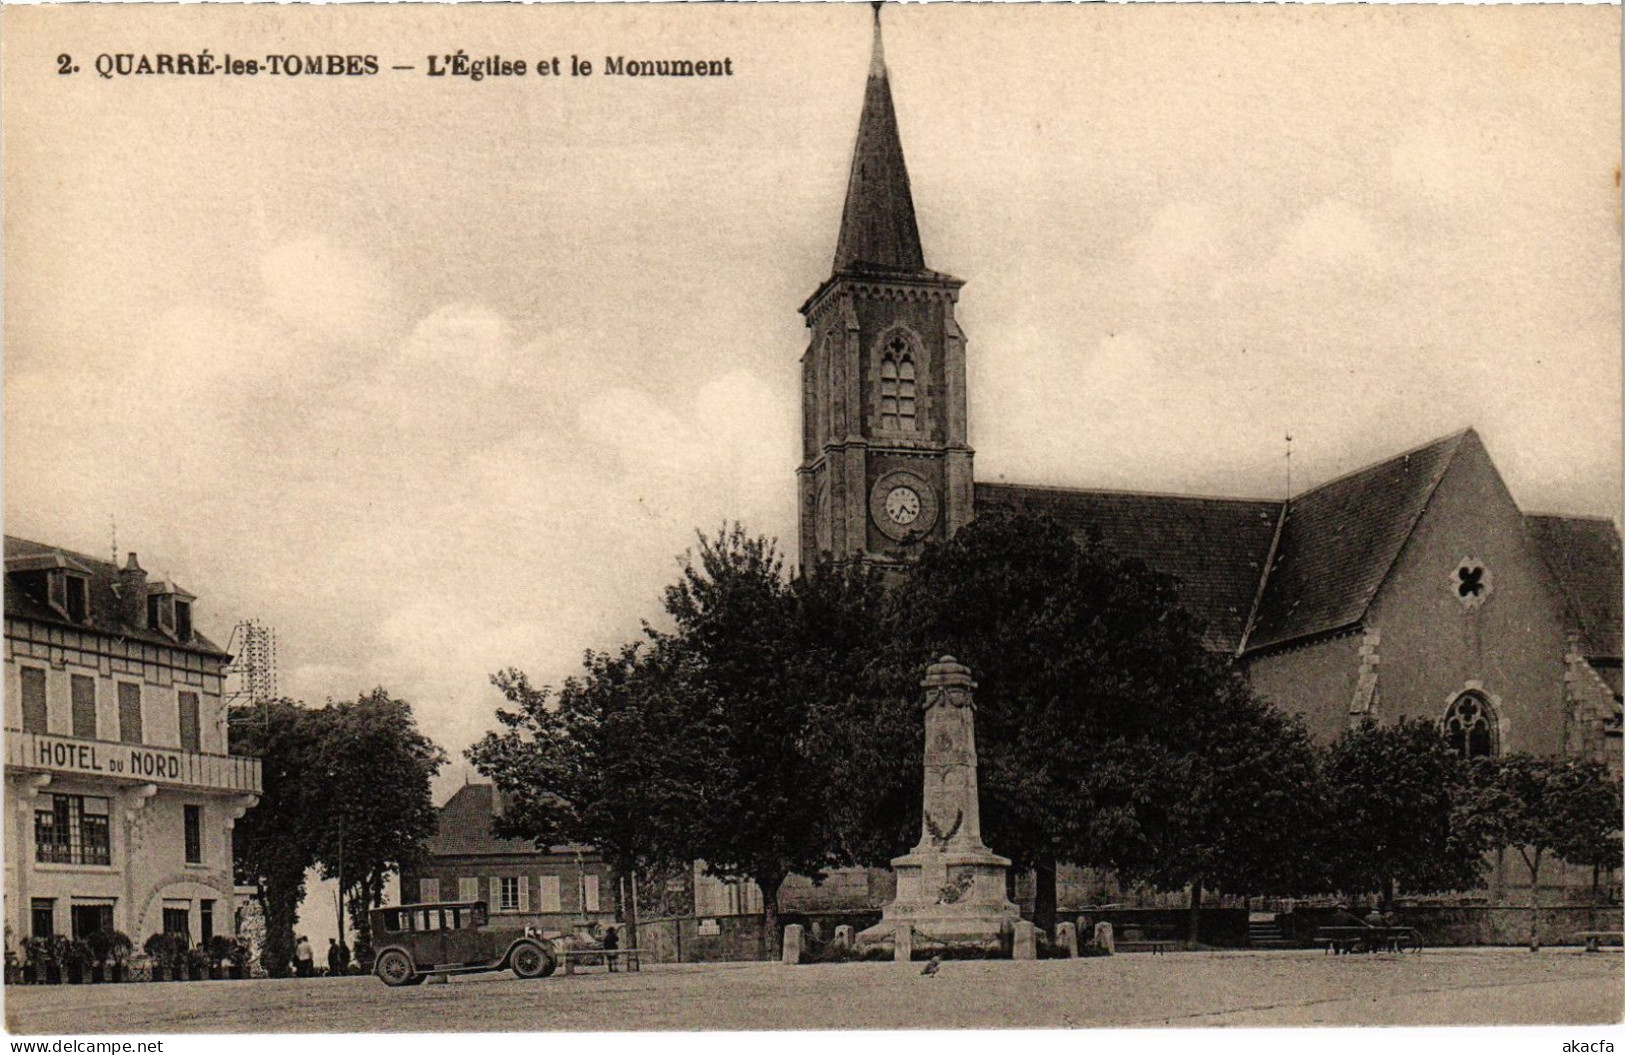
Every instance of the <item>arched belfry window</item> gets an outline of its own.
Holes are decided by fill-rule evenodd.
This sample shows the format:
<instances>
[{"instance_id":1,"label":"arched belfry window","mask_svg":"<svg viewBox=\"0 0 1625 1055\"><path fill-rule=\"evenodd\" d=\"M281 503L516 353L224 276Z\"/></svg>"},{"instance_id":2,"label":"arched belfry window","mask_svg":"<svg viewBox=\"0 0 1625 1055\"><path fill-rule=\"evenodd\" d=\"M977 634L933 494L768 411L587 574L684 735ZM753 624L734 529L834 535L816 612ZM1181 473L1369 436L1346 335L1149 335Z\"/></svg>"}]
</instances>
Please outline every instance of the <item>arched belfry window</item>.
<instances>
[{"instance_id":1,"label":"arched belfry window","mask_svg":"<svg viewBox=\"0 0 1625 1055\"><path fill-rule=\"evenodd\" d=\"M886 344L880 364L880 415L882 428L914 430L917 417L917 369L914 357L909 345L901 336L895 336Z\"/></svg>"},{"instance_id":2,"label":"arched belfry window","mask_svg":"<svg viewBox=\"0 0 1625 1055\"><path fill-rule=\"evenodd\" d=\"M1496 717L1488 700L1477 692L1466 692L1457 697L1449 707L1443 721L1443 730L1451 749L1466 759L1495 756L1498 752L1498 730Z\"/></svg>"}]
</instances>

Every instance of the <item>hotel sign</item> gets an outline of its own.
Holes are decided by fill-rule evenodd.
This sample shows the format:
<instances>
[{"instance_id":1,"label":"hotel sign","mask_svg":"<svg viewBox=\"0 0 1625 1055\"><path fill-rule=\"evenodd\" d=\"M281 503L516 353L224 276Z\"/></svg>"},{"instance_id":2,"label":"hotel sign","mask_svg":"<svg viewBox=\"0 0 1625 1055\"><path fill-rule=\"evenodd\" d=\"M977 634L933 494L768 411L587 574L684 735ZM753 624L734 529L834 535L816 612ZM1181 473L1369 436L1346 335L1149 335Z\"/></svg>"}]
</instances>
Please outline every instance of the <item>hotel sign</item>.
<instances>
[{"instance_id":1,"label":"hotel sign","mask_svg":"<svg viewBox=\"0 0 1625 1055\"><path fill-rule=\"evenodd\" d=\"M210 755L196 752L7 730L7 767L153 783L258 793L260 784L258 760L235 756Z\"/></svg>"}]
</instances>

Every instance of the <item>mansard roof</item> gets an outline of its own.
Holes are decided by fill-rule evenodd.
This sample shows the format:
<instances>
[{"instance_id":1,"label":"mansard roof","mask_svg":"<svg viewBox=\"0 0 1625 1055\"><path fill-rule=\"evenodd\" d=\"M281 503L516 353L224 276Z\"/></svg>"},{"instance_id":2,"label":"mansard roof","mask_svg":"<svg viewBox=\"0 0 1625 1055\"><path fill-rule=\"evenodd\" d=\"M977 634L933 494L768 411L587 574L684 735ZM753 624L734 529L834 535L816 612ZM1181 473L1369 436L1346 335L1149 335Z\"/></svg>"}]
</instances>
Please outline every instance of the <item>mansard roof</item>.
<instances>
[{"instance_id":1,"label":"mansard roof","mask_svg":"<svg viewBox=\"0 0 1625 1055\"><path fill-rule=\"evenodd\" d=\"M1620 533L1611 521L1601 518L1548 515L1526 515L1525 522L1533 542L1564 595L1581 639L1581 647L1588 659L1620 660L1622 652L1622 558Z\"/></svg>"},{"instance_id":2,"label":"mansard roof","mask_svg":"<svg viewBox=\"0 0 1625 1055\"><path fill-rule=\"evenodd\" d=\"M1431 497L1470 430L1464 430L1311 489L1288 504L1274 566L1269 569L1252 628L1243 646L1250 651L1350 627L1362 619Z\"/></svg>"},{"instance_id":3,"label":"mansard roof","mask_svg":"<svg viewBox=\"0 0 1625 1055\"><path fill-rule=\"evenodd\" d=\"M191 639L182 643L159 629L126 623L117 587L120 581L119 567L111 562L35 541L7 535L3 541L6 566L4 609L7 617L50 623L229 659L224 651L194 626ZM88 618L82 623L70 621L50 603L35 575L60 569L86 578ZM168 588L183 600L195 600L194 596L169 584Z\"/></svg>"},{"instance_id":4,"label":"mansard roof","mask_svg":"<svg viewBox=\"0 0 1625 1055\"><path fill-rule=\"evenodd\" d=\"M977 483L973 500L977 511L995 507L1049 516L1079 534L1094 535L1113 552L1180 579L1182 604L1206 623L1205 644L1212 650L1233 652L1239 647L1251 613L1280 513L1280 501L1176 496L1119 491L1065 489Z\"/></svg>"},{"instance_id":5,"label":"mansard roof","mask_svg":"<svg viewBox=\"0 0 1625 1055\"><path fill-rule=\"evenodd\" d=\"M911 273L926 270L883 52L878 5L875 12L872 54L834 262L834 271L902 272Z\"/></svg>"}]
</instances>

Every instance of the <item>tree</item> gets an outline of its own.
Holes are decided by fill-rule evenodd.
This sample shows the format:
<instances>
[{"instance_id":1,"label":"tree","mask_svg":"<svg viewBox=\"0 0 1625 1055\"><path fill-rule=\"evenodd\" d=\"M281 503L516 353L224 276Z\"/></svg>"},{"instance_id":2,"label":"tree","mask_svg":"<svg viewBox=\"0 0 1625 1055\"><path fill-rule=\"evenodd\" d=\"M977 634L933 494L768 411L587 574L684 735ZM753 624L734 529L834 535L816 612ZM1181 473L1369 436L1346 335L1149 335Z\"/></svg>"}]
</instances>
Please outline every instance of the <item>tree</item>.
<instances>
[{"instance_id":1,"label":"tree","mask_svg":"<svg viewBox=\"0 0 1625 1055\"><path fill-rule=\"evenodd\" d=\"M1313 844L1325 812L1318 753L1301 721L1259 700L1238 676L1233 676L1211 703L1209 714L1192 745L1185 795L1155 877L1165 886L1190 886L1189 940L1195 943L1203 888L1245 895L1323 890L1328 880L1319 867Z\"/></svg>"},{"instance_id":2,"label":"tree","mask_svg":"<svg viewBox=\"0 0 1625 1055\"><path fill-rule=\"evenodd\" d=\"M1078 542L1066 528L1048 519L989 511L945 542L923 544L917 561L899 575L887 597L881 649L868 666L868 687L819 715L820 741L832 755L866 760L836 771L836 799L872 805L843 818L842 845L861 848L873 864L903 849L919 822L919 680L925 664L946 653L969 665L977 681L977 731L984 830L989 846L1038 876L1034 922L1045 929L1053 925L1058 862L1107 867L1134 877L1154 874L1178 831L1196 745L1206 712L1229 681L1203 650L1198 623L1179 606L1175 580L1114 556L1095 541Z\"/></svg>"},{"instance_id":3,"label":"tree","mask_svg":"<svg viewBox=\"0 0 1625 1055\"><path fill-rule=\"evenodd\" d=\"M1523 753L1474 761L1471 818L1491 846L1515 848L1528 869L1530 880L1530 915L1529 948L1539 950L1539 878L1544 856L1548 853L1571 863L1585 865L1618 861L1621 800L1621 784L1608 776L1605 766L1589 760L1537 757Z\"/></svg>"},{"instance_id":4,"label":"tree","mask_svg":"<svg viewBox=\"0 0 1625 1055\"><path fill-rule=\"evenodd\" d=\"M777 934L779 888L791 873L821 878L825 868L839 860L829 818L825 762L809 748L816 704L852 691L855 667L848 646L857 646L878 593L878 581L861 574L787 580L774 541L749 535L737 523L712 539L700 534L697 552L686 558L680 579L665 592L665 607L676 628L660 642L680 658L672 684L705 764L697 769L707 813L697 816L688 844L714 875L752 879L763 893L764 942Z\"/></svg>"},{"instance_id":5,"label":"tree","mask_svg":"<svg viewBox=\"0 0 1625 1055\"><path fill-rule=\"evenodd\" d=\"M548 687L535 688L524 673L510 668L491 679L513 708L496 712L505 731L489 733L466 752L469 759L505 797L505 810L492 826L497 835L532 840L538 847L570 842L594 845L619 876L661 868L683 861L693 820L707 813L694 734L670 689L677 656L655 645L635 642L616 653L586 653L581 674L566 681L556 695ZM629 941L635 946L637 919L629 918Z\"/></svg>"},{"instance_id":6,"label":"tree","mask_svg":"<svg viewBox=\"0 0 1625 1055\"><path fill-rule=\"evenodd\" d=\"M341 900L348 904L358 956L371 947L370 908L381 907L388 876L421 859L438 820L432 797L432 781L447 760L446 752L419 731L409 703L393 698L380 686L348 703L335 703L310 713L321 755L320 765L329 805L321 817L321 834L315 850L324 878L338 880Z\"/></svg>"},{"instance_id":7,"label":"tree","mask_svg":"<svg viewBox=\"0 0 1625 1055\"><path fill-rule=\"evenodd\" d=\"M256 705L233 707L229 714L229 740L231 753L259 757L262 768L262 789L258 803L233 828L234 858L238 881L254 885L264 918L265 936L260 961L272 977L287 976L293 955L297 909L304 896L306 872L316 863L316 848L328 802L313 769L321 759L315 725L303 704L284 699Z\"/></svg>"},{"instance_id":8,"label":"tree","mask_svg":"<svg viewBox=\"0 0 1625 1055\"><path fill-rule=\"evenodd\" d=\"M1479 884L1484 865L1481 828L1470 821L1466 765L1449 747L1435 726L1414 720L1382 725L1368 717L1329 746L1325 763L1328 812L1322 834L1324 859L1330 864L1334 885L1348 893L1374 893L1390 906L1398 889L1417 891L1469 889Z\"/></svg>"}]
</instances>

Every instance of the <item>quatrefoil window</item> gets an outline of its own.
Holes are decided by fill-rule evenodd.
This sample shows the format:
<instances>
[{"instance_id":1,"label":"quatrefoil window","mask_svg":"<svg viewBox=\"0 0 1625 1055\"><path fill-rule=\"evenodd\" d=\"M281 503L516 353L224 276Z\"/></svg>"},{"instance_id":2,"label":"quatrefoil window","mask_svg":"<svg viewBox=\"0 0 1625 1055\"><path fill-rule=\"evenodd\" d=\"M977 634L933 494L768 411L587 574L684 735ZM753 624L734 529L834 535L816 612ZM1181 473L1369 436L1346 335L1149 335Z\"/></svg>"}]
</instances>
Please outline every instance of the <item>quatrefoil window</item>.
<instances>
[{"instance_id":1,"label":"quatrefoil window","mask_svg":"<svg viewBox=\"0 0 1625 1055\"><path fill-rule=\"evenodd\" d=\"M1492 588L1492 576L1488 567L1481 560L1469 557L1463 559L1452 574L1450 582L1453 595L1467 608L1478 608L1488 597Z\"/></svg>"}]
</instances>

